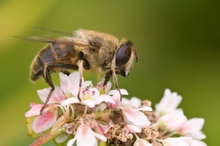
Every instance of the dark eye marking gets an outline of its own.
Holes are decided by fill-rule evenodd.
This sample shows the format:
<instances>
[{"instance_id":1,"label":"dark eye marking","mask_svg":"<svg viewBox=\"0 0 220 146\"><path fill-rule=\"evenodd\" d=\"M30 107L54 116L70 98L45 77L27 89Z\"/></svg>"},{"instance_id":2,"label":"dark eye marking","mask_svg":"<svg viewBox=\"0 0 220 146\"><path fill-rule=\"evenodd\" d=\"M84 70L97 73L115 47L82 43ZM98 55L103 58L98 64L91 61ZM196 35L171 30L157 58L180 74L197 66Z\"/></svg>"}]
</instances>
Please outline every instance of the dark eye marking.
<instances>
[{"instance_id":1,"label":"dark eye marking","mask_svg":"<svg viewBox=\"0 0 220 146\"><path fill-rule=\"evenodd\" d=\"M131 47L131 43L127 42L127 43L121 45L118 50L116 54L116 66L119 67L120 67L126 64L129 60L131 56L132 51Z\"/></svg>"}]
</instances>

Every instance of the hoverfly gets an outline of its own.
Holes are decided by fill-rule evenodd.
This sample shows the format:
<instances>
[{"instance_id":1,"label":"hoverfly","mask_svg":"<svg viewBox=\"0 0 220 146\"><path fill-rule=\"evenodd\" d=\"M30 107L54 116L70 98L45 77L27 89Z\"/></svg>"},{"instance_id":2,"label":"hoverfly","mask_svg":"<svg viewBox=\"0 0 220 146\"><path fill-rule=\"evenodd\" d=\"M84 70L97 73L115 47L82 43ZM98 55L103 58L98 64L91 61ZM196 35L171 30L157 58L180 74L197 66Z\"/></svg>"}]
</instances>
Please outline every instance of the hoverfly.
<instances>
[{"instance_id":1,"label":"hoverfly","mask_svg":"<svg viewBox=\"0 0 220 146\"><path fill-rule=\"evenodd\" d=\"M40 37L16 37L18 38L42 42L47 42L46 46L41 50L39 52L34 59L31 65L30 78L33 81L35 81L42 77L44 78L51 88L43 107L42 106L41 112L42 112L50 98L55 88L51 78L51 73L59 71L66 73L68 73L68 70L77 70L80 72L80 76L79 91L82 83L82 73L83 69L87 70L100 72L105 74L103 86L105 86L112 76L113 77L114 85L116 89L120 92L119 88L116 74L120 74L124 77L128 76L133 67L134 61L139 59L134 44L124 38L120 42L115 36L106 33L89 30L81 29L77 29L72 37L67 37L48 38Z\"/></svg>"}]
</instances>

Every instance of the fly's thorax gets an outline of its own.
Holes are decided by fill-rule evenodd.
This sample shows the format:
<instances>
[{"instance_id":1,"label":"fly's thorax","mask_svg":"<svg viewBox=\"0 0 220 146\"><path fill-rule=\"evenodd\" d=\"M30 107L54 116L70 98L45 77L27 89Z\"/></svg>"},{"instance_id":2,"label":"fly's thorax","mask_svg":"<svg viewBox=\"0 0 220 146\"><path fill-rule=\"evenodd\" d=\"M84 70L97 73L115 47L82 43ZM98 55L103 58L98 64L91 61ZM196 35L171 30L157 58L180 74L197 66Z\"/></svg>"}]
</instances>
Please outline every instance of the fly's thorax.
<instances>
[{"instance_id":1,"label":"fly's thorax","mask_svg":"<svg viewBox=\"0 0 220 146\"><path fill-rule=\"evenodd\" d=\"M91 68L91 70L95 70L101 72L105 72L106 68L110 69L111 67L112 60L117 49L118 43L118 39L114 36L110 34L99 32L88 30L84 30L80 29L75 32L76 36L76 38L83 40L85 42L89 42L87 43L94 47L92 48L84 48L80 50L84 53L84 56L89 63Z\"/></svg>"}]
</instances>

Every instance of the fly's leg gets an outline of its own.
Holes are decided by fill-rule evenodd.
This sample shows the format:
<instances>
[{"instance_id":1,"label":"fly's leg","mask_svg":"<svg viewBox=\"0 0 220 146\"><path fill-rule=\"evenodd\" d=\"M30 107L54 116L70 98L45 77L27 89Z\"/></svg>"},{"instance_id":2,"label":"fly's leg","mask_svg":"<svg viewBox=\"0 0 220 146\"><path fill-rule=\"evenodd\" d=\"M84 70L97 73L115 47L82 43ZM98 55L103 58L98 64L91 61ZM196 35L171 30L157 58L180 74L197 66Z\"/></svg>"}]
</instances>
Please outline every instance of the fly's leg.
<instances>
[{"instance_id":1,"label":"fly's leg","mask_svg":"<svg viewBox=\"0 0 220 146\"><path fill-rule=\"evenodd\" d=\"M115 71L113 69L112 73L114 85L116 89L116 91L117 89L120 95L120 100L122 100L122 95L120 90L118 86L118 81L117 76Z\"/></svg>"},{"instance_id":2,"label":"fly's leg","mask_svg":"<svg viewBox=\"0 0 220 146\"><path fill-rule=\"evenodd\" d=\"M113 70L109 72L108 72L105 77L104 83L103 84L103 88L105 86L112 76L113 76L113 80L115 89L118 90L118 91L120 95L120 100L122 100L122 97L121 92L118 86L118 81L117 76L114 70Z\"/></svg>"},{"instance_id":3,"label":"fly's leg","mask_svg":"<svg viewBox=\"0 0 220 146\"><path fill-rule=\"evenodd\" d=\"M80 100L82 100L80 98L80 94L82 85L83 71L83 63L85 63L83 60L83 55L84 55L81 51L78 55L79 60L78 60L77 64L78 66L78 70L80 74L79 86L77 98Z\"/></svg>"},{"instance_id":4,"label":"fly's leg","mask_svg":"<svg viewBox=\"0 0 220 146\"><path fill-rule=\"evenodd\" d=\"M47 64L44 68L44 76L45 80L49 85L51 88L49 93L46 99L46 100L43 105L40 111L40 113L41 115L48 102L55 88L54 84L52 83L51 76L47 67Z\"/></svg>"},{"instance_id":5,"label":"fly's leg","mask_svg":"<svg viewBox=\"0 0 220 146\"><path fill-rule=\"evenodd\" d=\"M103 82L103 87L106 85L112 76L112 71L111 71L107 73L105 77L104 84Z\"/></svg>"},{"instance_id":6,"label":"fly's leg","mask_svg":"<svg viewBox=\"0 0 220 146\"><path fill-rule=\"evenodd\" d=\"M44 66L44 71L43 76L45 80L51 88L49 93L43 106L40 111L40 113L41 115L43 111L49 101L52 94L55 89L55 87L52 81L50 73L57 68L58 69L70 69L74 70L78 69L78 66L73 64L67 64L56 62L52 62L48 63L45 63Z\"/></svg>"}]
</instances>

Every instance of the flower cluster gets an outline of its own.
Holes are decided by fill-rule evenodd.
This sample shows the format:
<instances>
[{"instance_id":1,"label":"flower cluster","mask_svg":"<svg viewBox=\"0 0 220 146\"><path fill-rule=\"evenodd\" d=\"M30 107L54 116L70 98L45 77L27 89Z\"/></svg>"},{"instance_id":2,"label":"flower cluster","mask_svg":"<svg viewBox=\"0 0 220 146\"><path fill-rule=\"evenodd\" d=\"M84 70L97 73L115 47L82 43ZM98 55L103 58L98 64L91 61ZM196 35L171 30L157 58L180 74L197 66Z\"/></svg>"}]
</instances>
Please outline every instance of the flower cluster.
<instances>
[{"instance_id":1,"label":"flower cluster","mask_svg":"<svg viewBox=\"0 0 220 146\"><path fill-rule=\"evenodd\" d=\"M52 94L50 99L42 113L40 112L43 104L30 103L30 110L25 113L29 135L33 137L37 137L40 138L31 145L36 146L41 145L50 140L53 140L60 145L64 145L71 146L75 145L80 146L95 146L99 145L120 146L178 146L205 146L207 145L201 141L205 136L201 131L204 123L204 119L200 118L187 119L182 110L182 109L177 108L183 98L176 93L172 93L169 89L166 89L163 97L159 104L156 104L155 112L152 109L150 100L141 100L136 97L129 99L123 97L129 94L125 89L115 90L111 90L111 82L109 82L103 87L103 80L94 86L91 81L85 81L82 78L82 85L79 90L80 75L79 72L73 72L68 76L62 73L59 73L60 79L60 86L56 86L54 91ZM45 102L51 88L47 88L37 91L38 95L43 102Z\"/></svg>"}]
</instances>

